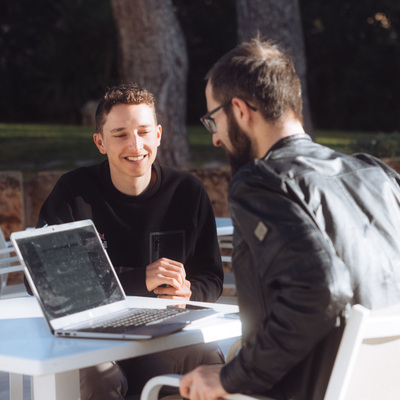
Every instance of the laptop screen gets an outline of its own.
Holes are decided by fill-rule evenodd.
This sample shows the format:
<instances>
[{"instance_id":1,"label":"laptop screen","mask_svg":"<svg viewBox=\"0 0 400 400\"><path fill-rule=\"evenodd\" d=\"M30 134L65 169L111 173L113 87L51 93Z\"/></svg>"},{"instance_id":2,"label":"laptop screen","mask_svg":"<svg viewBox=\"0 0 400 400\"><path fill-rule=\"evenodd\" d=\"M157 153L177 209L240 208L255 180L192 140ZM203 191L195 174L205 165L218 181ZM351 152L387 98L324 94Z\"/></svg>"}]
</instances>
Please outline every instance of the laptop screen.
<instances>
[{"instance_id":1,"label":"laptop screen","mask_svg":"<svg viewBox=\"0 0 400 400\"><path fill-rule=\"evenodd\" d=\"M57 231L46 234L40 234L40 230L36 230L37 234L30 237L17 239L19 249L33 280L47 314L51 318L57 318L72 314L99 306L106 305L125 298L112 269L101 243L93 226L84 226L68 230Z\"/></svg>"}]
</instances>

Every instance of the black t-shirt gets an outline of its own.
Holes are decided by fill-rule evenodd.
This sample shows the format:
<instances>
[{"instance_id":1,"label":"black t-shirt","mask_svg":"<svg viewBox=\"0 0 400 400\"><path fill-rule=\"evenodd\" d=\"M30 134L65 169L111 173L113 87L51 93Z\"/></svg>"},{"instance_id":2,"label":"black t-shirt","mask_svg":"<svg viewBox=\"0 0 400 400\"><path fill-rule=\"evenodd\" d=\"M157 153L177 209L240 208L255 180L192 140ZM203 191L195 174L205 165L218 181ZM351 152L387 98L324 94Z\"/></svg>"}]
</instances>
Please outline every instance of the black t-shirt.
<instances>
[{"instance_id":1,"label":"black t-shirt","mask_svg":"<svg viewBox=\"0 0 400 400\"><path fill-rule=\"evenodd\" d=\"M185 267L187 279L191 282L192 300L203 301L215 301L221 293L222 289L223 274L215 224L215 219L209 198L200 180L191 174L164 167L156 163L152 166L158 176L155 185L149 190L138 196L128 196L118 191L112 184L108 161L93 166L80 168L62 175L41 209L37 226L56 224L86 219L92 219L101 237L126 293L130 295L152 295L145 287L145 267L157 259L164 256L182 262Z\"/></svg>"}]
</instances>

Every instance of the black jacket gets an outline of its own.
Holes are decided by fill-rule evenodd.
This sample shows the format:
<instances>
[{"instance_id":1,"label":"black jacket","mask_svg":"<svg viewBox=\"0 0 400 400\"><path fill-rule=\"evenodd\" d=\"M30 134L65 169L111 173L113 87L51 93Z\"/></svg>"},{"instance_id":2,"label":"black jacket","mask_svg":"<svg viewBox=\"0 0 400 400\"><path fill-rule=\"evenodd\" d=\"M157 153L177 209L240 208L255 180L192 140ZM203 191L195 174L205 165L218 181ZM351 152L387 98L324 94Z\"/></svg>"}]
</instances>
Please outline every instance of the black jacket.
<instances>
[{"instance_id":1,"label":"black jacket","mask_svg":"<svg viewBox=\"0 0 400 400\"><path fill-rule=\"evenodd\" d=\"M312 142L309 136L303 134L286 138L278 142L263 159L248 164L235 175L230 187L229 198L234 227L234 249L233 262L242 321L244 346L238 356L222 370L222 384L228 392L263 393L279 399L323 399L324 394L344 325L339 323L351 305L358 303L370 308L377 308L400 302L400 202L399 175L385 164L370 156L361 154L352 156L341 154Z\"/></svg>"}]
</instances>

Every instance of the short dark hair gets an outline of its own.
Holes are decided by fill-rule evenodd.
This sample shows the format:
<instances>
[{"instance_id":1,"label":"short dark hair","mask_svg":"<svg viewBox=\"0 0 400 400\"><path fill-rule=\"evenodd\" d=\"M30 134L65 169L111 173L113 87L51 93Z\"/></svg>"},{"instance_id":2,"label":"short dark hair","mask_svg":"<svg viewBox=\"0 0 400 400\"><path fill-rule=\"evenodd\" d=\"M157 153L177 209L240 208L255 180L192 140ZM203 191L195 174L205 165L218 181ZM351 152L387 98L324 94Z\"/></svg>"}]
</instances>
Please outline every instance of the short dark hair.
<instances>
[{"instance_id":1,"label":"short dark hair","mask_svg":"<svg viewBox=\"0 0 400 400\"><path fill-rule=\"evenodd\" d=\"M212 87L213 98L222 103L228 102L234 97L238 97L253 103L267 121L277 122L289 110L293 111L295 117L302 121L302 105L301 84L290 56L271 41L262 41L257 37L247 42L241 43L218 60L206 76Z\"/></svg>"},{"instance_id":2,"label":"short dark hair","mask_svg":"<svg viewBox=\"0 0 400 400\"><path fill-rule=\"evenodd\" d=\"M96 132L103 134L103 127L106 121L106 117L114 106L120 104L131 104L135 105L146 104L152 109L156 125L157 123L157 119L155 109L154 97L152 93L134 83L123 83L108 90L103 97L98 106L95 114L96 128Z\"/></svg>"}]
</instances>

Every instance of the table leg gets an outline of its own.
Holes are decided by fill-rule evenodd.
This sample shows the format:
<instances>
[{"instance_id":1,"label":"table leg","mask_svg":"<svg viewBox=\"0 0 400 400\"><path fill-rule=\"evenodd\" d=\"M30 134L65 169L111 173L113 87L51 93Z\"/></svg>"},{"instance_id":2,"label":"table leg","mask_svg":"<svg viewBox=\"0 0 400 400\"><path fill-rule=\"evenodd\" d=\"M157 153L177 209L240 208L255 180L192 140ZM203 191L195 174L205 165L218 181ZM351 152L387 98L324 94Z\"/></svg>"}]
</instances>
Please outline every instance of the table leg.
<instances>
[{"instance_id":1,"label":"table leg","mask_svg":"<svg viewBox=\"0 0 400 400\"><path fill-rule=\"evenodd\" d=\"M33 400L80 400L80 391L79 370L75 370L57 374L34 376L32 382L32 396Z\"/></svg>"},{"instance_id":2,"label":"table leg","mask_svg":"<svg viewBox=\"0 0 400 400\"><path fill-rule=\"evenodd\" d=\"M10 373L9 376L10 399L11 400L23 400L23 375L12 373Z\"/></svg>"}]
</instances>

